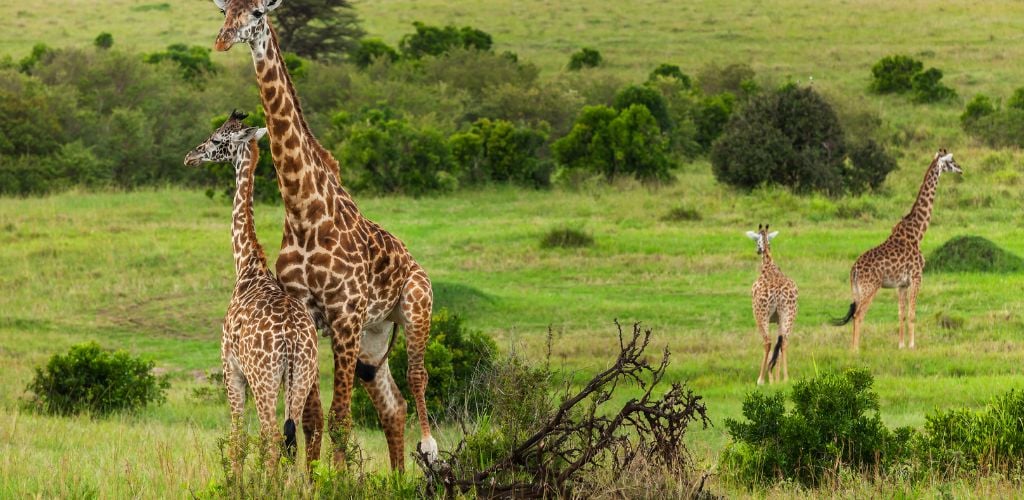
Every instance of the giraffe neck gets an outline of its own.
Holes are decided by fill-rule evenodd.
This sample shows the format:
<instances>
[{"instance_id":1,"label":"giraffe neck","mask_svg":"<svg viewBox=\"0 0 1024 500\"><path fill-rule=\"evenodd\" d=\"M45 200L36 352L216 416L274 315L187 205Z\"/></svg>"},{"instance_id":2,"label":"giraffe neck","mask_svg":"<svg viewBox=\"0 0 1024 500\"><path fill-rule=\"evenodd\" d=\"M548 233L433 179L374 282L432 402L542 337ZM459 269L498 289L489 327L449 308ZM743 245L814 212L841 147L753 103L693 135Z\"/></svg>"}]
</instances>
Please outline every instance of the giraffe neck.
<instances>
[{"instance_id":1,"label":"giraffe neck","mask_svg":"<svg viewBox=\"0 0 1024 500\"><path fill-rule=\"evenodd\" d=\"M233 206L232 241L236 272L236 276L240 278L247 273L255 270L260 271L267 269L266 259L263 249L258 240L255 233L252 200L255 166L259 153L256 141L252 140L244 150L235 155L236 189Z\"/></svg>"},{"instance_id":2,"label":"giraffe neck","mask_svg":"<svg viewBox=\"0 0 1024 500\"><path fill-rule=\"evenodd\" d=\"M250 44L258 81L261 100L266 116L273 158L278 175L279 186L286 205L291 210L304 205L309 195L318 195L328 199L339 196L344 199L351 200L340 184L340 176L337 162L312 134L305 119L290 76L280 50L276 32L267 20L268 32Z\"/></svg>"},{"instance_id":3,"label":"giraffe neck","mask_svg":"<svg viewBox=\"0 0 1024 500\"><path fill-rule=\"evenodd\" d=\"M778 270L777 266L774 263L770 251L767 245L762 253L762 262L760 270L761 274L767 274Z\"/></svg>"},{"instance_id":4,"label":"giraffe neck","mask_svg":"<svg viewBox=\"0 0 1024 500\"><path fill-rule=\"evenodd\" d=\"M928 228L933 208L934 199L940 174L940 170L936 158L926 172L916 200L910 211L894 229L892 236L914 243L919 244Z\"/></svg>"}]
</instances>

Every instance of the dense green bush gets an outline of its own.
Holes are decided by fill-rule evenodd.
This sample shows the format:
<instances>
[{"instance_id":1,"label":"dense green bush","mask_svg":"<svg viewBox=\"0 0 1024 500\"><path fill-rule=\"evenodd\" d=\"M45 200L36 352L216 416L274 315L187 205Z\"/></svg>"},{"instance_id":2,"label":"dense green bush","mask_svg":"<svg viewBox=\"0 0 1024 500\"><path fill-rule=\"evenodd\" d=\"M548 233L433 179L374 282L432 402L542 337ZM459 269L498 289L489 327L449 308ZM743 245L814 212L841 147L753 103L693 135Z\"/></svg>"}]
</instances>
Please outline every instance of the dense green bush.
<instances>
[{"instance_id":1,"label":"dense green bush","mask_svg":"<svg viewBox=\"0 0 1024 500\"><path fill-rule=\"evenodd\" d=\"M980 119L996 112L998 110L989 97L983 94L978 94L970 101L969 101L960 117L962 127L966 130L970 131L971 127Z\"/></svg>"},{"instance_id":2,"label":"dense green bush","mask_svg":"<svg viewBox=\"0 0 1024 500\"><path fill-rule=\"evenodd\" d=\"M361 39L358 47L352 56L353 62L359 66L364 68L368 66L378 59L382 59L394 62L399 59L399 53L393 48L389 46L383 41L375 39Z\"/></svg>"},{"instance_id":3,"label":"dense green bush","mask_svg":"<svg viewBox=\"0 0 1024 500\"><path fill-rule=\"evenodd\" d=\"M771 395L753 391L743 400L743 421L726 419L726 429L733 441L723 454L723 464L731 475L741 482L750 485L763 485L779 480L795 480L807 485L815 485L826 479L835 479L843 468L862 472L882 470L910 455L910 445L915 433L907 427L891 431L882 424L878 411L878 395L872 391L873 378L867 370L850 370L841 374L829 373L796 383L791 393L792 409L786 410L786 394L782 392Z\"/></svg>"},{"instance_id":4,"label":"dense green bush","mask_svg":"<svg viewBox=\"0 0 1024 500\"><path fill-rule=\"evenodd\" d=\"M980 139L986 144L993 147L1024 147L1024 109L1008 108L985 114L976 118L967 124L965 128L969 134Z\"/></svg>"},{"instance_id":5,"label":"dense green bush","mask_svg":"<svg viewBox=\"0 0 1024 500\"><path fill-rule=\"evenodd\" d=\"M1024 392L1012 390L1007 393L996 397L982 409L976 410L962 408L934 412L926 416L925 428L920 441L919 453L923 461L934 470L951 476L959 472L1019 470L1024 466Z\"/></svg>"},{"instance_id":6,"label":"dense green bush","mask_svg":"<svg viewBox=\"0 0 1024 500\"><path fill-rule=\"evenodd\" d=\"M645 107L655 119L663 132L669 132L673 127L673 122L668 110L665 98L656 90L646 86L636 85L632 85L624 88L617 93L613 104L614 108L620 112L635 104L641 105Z\"/></svg>"},{"instance_id":7,"label":"dense green bush","mask_svg":"<svg viewBox=\"0 0 1024 500\"><path fill-rule=\"evenodd\" d=\"M914 102L923 103L930 103L949 100L957 97L957 93L952 89L942 84L941 81L943 74L941 70L934 68L929 69L913 76L912 81L912 98Z\"/></svg>"},{"instance_id":8,"label":"dense green bush","mask_svg":"<svg viewBox=\"0 0 1024 500\"><path fill-rule=\"evenodd\" d=\"M537 187L544 187L550 184L551 165L538 159L538 149L546 142L546 134L542 131L524 127L517 127L509 121L481 119L474 123L468 131L451 136L449 144L461 180L469 184L491 182L512 182Z\"/></svg>"},{"instance_id":9,"label":"dense green bush","mask_svg":"<svg viewBox=\"0 0 1024 500\"><path fill-rule=\"evenodd\" d=\"M1024 87L1021 87L1014 90L1013 94L1011 96L1007 101L1007 107L1013 109L1020 109L1024 110Z\"/></svg>"},{"instance_id":10,"label":"dense green bush","mask_svg":"<svg viewBox=\"0 0 1024 500\"><path fill-rule=\"evenodd\" d=\"M441 419L457 416L450 413L468 408L475 412L482 412L488 410L493 401L472 384L478 373L489 373L497 359L497 346L491 338L481 331L470 330L465 327L461 318L445 309L440 309L433 314L430 336L425 355L425 365L430 378L426 394L428 410L432 418ZM389 364L393 376L409 405L410 416L415 411L407 380L408 360L405 336L401 335L395 341L391 354ZM379 421L372 403L364 390L355 391L352 408L354 421L361 425L378 426Z\"/></svg>"},{"instance_id":11,"label":"dense green bush","mask_svg":"<svg viewBox=\"0 0 1024 500\"><path fill-rule=\"evenodd\" d=\"M492 37L485 32L468 26L460 28L449 25L444 27L432 26L417 21L413 23L415 33L405 35L401 40L399 45L403 56L413 59L418 59L428 55L437 56L444 54L453 49L458 48L490 51L493 43Z\"/></svg>"},{"instance_id":12,"label":"dense green bush","mask_svg":"<svg viewBox=\"0 0 1024 500\"><path fill-rule=\"evenodd\" d=\"M88 412L97 416L123 410L137 410L151 404L161 404L165 399L165 393L170 384L165 377L158 377L153 374L154 362L135 358L123 351L111 352L104 350L96 343L87 343L74 346L65 354L54 354L44 367L36 368L34 376L28 387L32 394L29 406L45 414L66 415Z\"/></svg>"},{"instance_id":13,"label":"dense green bush","mask_svg":"<svg viewBox=\"0 0 1024 500\"><path fill-rule=\"evenodd\" d=\"M722 133L736 107L736 98L732 93L725 92L702 98L693 109L692 118L696 128L695 140L701 147L703 151L709 151L713 143Z\"/></svg>"},{"instance_id":14,"label":"dense green bush","mask_svg":"<svg viewBox=\"0 0 1024 500\"><path fill-rule=\"evenodd\" d=\"M758 93L759 88L754 79L756 73L748 64L734 63L723 67L713 63L703 67L699 72L697 79L700 87L705 95L711 96L727 92L739 98L745 99Z\"/></svg>"},{"instance_id":15,"label":"dense green bush","mask_svg":"<svg viewBox=\"0 0 1024 500\"><path fill-rule=\"evenodd\" d=\"M869 88L875 93L902 93L912 90L912 78L923 70L923 63L908 56L900 55L893 55L882 58L872 68L872 80Z\"/></svg>"},{"instance_id":16,"label":"dense green bush","mask_svg":"<svg viewBox=\"0 0 1024 500\"><path fill-rule=\"evenodd\" d=\"M674 79L680 83L684 89L689 90L692 86L692 81L689 75L684 74L679 66L665 63L663 63L654 69L648 76L648 82L652 82L659 78L665 78Z\"/></svg>"},{"instance_id":17,"label":"dense green bush","mask_svg":"<svg viewBox=\"0 0 1024 500\"><path fill-rule=\"evenodd\" d=\"M371 112L366 120L350 125L347 138L341 147L340 160L346 167L354 172L356 177L352 182L353 187L381 193L399 193L414 196L454 190L457 186L457 181L452 172L454 166L445 140L436 130L416 127L402 119L392 118L381 112Z\"/></svg>"},{"instance_id":18,"label":"dense green bush","mask_svg":"<svg viewBox=\"0 0 1024 500\"><path fill-rule=\"evenodd\" d=\"M114 42L113 37L109 32L103 32L96 37L94 41L94 45L98 48L103 49L108 49L112 47Z\"/></svg>"},{"instance_id":19,"label":"dense green bush","mask_svg":"<svg viewBox=\"0 0 1024 500\"><path fill-rule=\"evenodd\" d=\"M878 144L868 141L856 147L848 163L848 152L843 130L831 105L811 88L788 85L778 90L757 96L730 119L721 137L714 143L711 153L713 171L718 181L741 188L751 189L764 185L784 185L800 192L818 191L834 195L850 192L855 193L878 187L895 164Z\"/></svg>"},{"instance_id":20,"label":"dense green bush","mask_svg":"<svg viewBox=\"0 0 1024 500\"><path fill-rule=\"evenodd\" d=\"M570 133L552 144L552 150L557 161L566 168L583 170L603 174L608 180L624 175L630 175L644 181L667 180L672 165L668 155L668 144L655 119L644 105L634 104L620 112L604 106L590 106L584 108Z\"/></svg>"},{"instance_id":21,"label":"dense green bush","mask_svg":"<svg viewBox=\"0 0 1024 500\"><path fill-rule=\"evenodd\" d=\"M216 72L218 68L210 58L211 49L200 46L187 46L183 44L171 44L165 51L152 53L145 56L144 60L148 63L158 63L166 60L175 62L179 66L181 76L185 81L198 82L208 75Z\"/></svg>"},{"instance_id":22,"label":"dense green bush","mask_svg":"<svg viewBox=\"0 0 1024 500\"><path fill-rule=\"evenodd\" d=\"M581 48L580 50L572 54L569 62L566 68L571 71L577 71L586 68L593 68L601 65L603 58L599 51L589 48Z\"/></svg>"}]
</instances>

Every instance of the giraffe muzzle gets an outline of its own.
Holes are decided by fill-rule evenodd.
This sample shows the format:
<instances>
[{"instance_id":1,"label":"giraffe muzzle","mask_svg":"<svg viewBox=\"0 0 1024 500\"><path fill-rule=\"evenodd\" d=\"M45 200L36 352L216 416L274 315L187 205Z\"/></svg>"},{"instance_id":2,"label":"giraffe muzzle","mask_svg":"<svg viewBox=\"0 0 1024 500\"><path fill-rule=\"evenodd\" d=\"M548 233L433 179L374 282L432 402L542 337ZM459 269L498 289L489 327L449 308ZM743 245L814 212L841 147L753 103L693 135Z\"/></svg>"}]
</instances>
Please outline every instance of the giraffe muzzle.
<instances>
[{"instance_id":1,"label":"giraffe muzzle","mask_svg":"<svg viewBox=\"0 0 1024 500\"><path fill-rule=\"evenodd\" d=\"M229 50L233 45L236 34L236 30L232 29L223 29L218 36L214 45L215 50L222 52Z\"/></svg>"},{"instance_id":2,"label":"giraffe muzzle","mask_svg":"<svg viewBox=\"0 0 1024 500\"><path fill-rule=\"evenodd\" d=\"M194 152L189 152L186 156L184 160L184 165L192 167L199 166L202 162L201 156Z\"/></svg>"}]
</instances>

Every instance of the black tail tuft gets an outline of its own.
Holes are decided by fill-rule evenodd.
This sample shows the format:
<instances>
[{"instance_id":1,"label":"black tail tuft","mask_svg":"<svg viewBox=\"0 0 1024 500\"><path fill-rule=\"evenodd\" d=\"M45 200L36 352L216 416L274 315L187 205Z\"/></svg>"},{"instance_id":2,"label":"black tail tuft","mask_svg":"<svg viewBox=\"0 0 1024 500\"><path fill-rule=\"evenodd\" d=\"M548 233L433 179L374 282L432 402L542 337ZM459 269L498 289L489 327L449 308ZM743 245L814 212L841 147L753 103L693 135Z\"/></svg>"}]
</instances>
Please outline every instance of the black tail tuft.
<instances>
[{"instance_id":1,"label":"black tail tuft","mask_svg":"<svg viewBox=\"0 0 1024 500\"><path fill-rule=\"evenodd\" d=\"M356 365L355 372L358 377L362 380L366 382L371 381L376 377L377 367L365 363L360 360L357 360Z\"/></svg>"},{"instance_id":2,"label":"black tail tuft","mask_svg":"<svg viewBox=\"0 0 1024 500\"><path fill-rule=\"evenodd\" d=\"M769 371L774 369L780 353L782 347L783 341L783 336L779 334L775 347L774 347L772 356L769 362Z\"/></svg>"},{"instance_id":3,"label":"black tail tuft","mask_svg":"<svg viewBox=\"0 0 1024 500\"><path fill-rule=\"evenodd\" d=\"M831 321L834 326L842 326L847 324L853 317L856 312L856 302L850 303L850 306L847 315L843 318L836 318Z\"/></svg>"},{"instance_id":4,"label":"black tail tuft","mask_svg":"<svg viewBox=\"0 0 1024 500\"><path fill-rule=\"evenodd\" d=\"M294 420L290 418L286 420L284 427L284 432L285 438L284 443L285 453L288 458L293 459L296 457L297 450L296 427Z\"/></svg>"}]
</instances>

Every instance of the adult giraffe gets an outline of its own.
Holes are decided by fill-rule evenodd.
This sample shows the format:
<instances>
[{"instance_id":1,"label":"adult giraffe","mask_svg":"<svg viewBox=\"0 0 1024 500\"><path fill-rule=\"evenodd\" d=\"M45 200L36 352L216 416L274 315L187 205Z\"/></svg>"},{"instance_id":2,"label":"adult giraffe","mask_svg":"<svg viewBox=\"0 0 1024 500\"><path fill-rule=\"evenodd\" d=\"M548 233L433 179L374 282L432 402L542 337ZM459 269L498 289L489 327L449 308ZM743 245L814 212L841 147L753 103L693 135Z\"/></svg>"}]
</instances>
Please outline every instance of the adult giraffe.
<instances>
[{"instance_id":1,"label":"adult giraffe","mask_svg":"<svg viewBox=\"0 0 1024 500\"><path fill-rule=\"evenodd\" d=\"M408 351L408 381L414 398L421 431L420 450L433 459L437 454L437 445L430 432L425 397L428 376L424 366L424 354L431 321L432 291L428 275L414 260L402 242L376 224L364 218L347 192L341 187L337 161L319 144L307 125L267 14L279 6L283 0L213 0L226 17L215 43L217 51L227 51L234 43L248 43L253 57L261 99L266 114L273 156L286 213L281 251L276 264L277 275L287 293L305 302L318 324L329 333L334 355L334 392L328 420L334 448L334 463L342 465L351 421L350 404L354 376L358 374L371 397L384 426L392 468L404 469L404 446L405 402L387 366L388 334L400 323L406 332Z\"/></svg>"}]
</instances>

